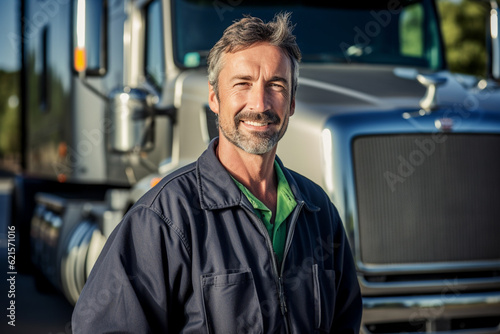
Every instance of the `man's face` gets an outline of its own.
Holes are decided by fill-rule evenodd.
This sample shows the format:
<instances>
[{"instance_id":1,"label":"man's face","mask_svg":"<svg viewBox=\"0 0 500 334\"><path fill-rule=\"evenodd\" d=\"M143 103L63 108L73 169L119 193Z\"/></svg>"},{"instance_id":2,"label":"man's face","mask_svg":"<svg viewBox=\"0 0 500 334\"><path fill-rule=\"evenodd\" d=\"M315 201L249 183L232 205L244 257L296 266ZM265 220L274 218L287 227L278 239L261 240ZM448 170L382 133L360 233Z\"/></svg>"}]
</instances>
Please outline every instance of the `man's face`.
<instances>
[{"instance_id":1,"label":"man's face","mask_svg":"<svg viewBox=\"0 0 500 334\"><path fill-rule=\"evenodd\" d=\"M266 43L258 43L246 49L233 53L224 53L224 64L219 76L219 94L218 98L210 85L209 100L210 108L218 114L220 134L228 141L246 152L253 154L265 154L275 147L286 131L289 117L293 115L295 103L291 96L292 79L291 62L281 49Z\"/></svg>"}]
</instances>

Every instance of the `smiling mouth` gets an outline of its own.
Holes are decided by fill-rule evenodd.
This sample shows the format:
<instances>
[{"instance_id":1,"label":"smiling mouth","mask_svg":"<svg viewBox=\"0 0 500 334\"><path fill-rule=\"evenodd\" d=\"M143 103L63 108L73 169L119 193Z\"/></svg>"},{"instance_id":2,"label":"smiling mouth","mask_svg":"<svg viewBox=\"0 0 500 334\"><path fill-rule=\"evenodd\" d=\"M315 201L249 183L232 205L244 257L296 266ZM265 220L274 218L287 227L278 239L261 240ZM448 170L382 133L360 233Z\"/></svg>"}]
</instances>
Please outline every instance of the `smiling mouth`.
<instances>
[{"instance_id":1,"label":"smiling mouth","mask_svg":"<svg viewBox=\"0 0 500 334\"><path fill-rule=\"evenodd\" d=\"M241 121L241 122L251 126L258 127L262 127L270 125L272 123L265 122L249 121Z\"/></svg>"},{"instance_id":2,"label":"smiling mouth","mask_svg":"<svg viewBox=\"0 0 500 334\"><path fill-rule=\"evenodd\" d=\"M240 123L245 126L250 130L266 130L270 127L274 125L279 125L280 118L274 112L269 110L270 111L265 111L261 113L257 113L248 111L243 111L237 114L234 119L236 127Z\"/></svg>"}]
</instances>

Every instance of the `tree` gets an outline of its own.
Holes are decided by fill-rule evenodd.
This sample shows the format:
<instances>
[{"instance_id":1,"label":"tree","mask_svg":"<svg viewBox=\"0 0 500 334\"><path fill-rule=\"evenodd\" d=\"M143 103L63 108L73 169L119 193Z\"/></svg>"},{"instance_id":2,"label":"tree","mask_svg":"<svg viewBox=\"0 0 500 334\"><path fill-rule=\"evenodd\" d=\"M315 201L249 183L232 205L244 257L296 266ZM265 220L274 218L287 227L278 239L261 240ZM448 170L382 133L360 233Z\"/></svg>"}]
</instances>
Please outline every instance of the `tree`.
<instances>
[{"instance_id":1,"label":"tree","mask_svg":"<svg viewBox=\"0 0 500 334\"><path fill-rule=\"evenodd\" d=\"M11 158L18 155L20 152L19 121L20 123L19 104L19 93L18 89L19 81L19 72L7 72L0 70L0 157L5 156L10 156Z\"/></svg>"},{"instance_id":2,"label":"tree","mask_svg":"<svg viewBox=\"0 0 500 334\"><path fill-rule=\"evenodd\" d=\"M441 23L445 47L447 54L447 60L449 68L452 72L456 72L476 75L484 77L486 74L487 58L486 43L486 35L489 12L489 3L486 2L462 0L464 1L440 0L438 3L438 7L441 17Z\"/></svg>"}]
</instances>

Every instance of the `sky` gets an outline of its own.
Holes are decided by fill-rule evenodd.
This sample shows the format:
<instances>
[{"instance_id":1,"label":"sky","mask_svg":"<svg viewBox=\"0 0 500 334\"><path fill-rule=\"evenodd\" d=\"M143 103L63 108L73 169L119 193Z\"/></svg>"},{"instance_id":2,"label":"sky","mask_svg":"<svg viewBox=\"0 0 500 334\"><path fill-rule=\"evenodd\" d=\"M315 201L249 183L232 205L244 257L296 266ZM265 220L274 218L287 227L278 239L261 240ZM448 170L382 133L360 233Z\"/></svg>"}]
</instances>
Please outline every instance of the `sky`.
<instances>
[{"instance_id":1,"label":"sky","mask_svg":"<svg viewBox=\"0 0 500 334\"><path fill-rule=\"evenodd\" d=\"M1 0L0 9L0 70L11 71L16 69L20 62L19 56L17 51L13 45L13 41L20 38L20 29L18 21L20 15L19 0Z\"/></svg>"}]
</instances>

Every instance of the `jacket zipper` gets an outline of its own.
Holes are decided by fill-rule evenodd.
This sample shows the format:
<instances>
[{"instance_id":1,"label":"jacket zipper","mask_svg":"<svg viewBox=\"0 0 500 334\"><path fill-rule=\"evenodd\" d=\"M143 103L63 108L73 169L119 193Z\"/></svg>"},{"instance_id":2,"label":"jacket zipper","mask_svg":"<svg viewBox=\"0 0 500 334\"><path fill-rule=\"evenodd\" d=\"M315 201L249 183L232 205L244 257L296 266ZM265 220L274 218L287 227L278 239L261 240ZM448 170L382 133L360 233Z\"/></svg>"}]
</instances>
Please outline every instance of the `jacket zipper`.
<instances>
[{"instance_id":1,"label":"jacket zipper","mask_svg":"<svg viewBox=\"0 0 500 334\"><path fill-rule=\"evenodd\" d=\"M284 293L284 288L282 279L284 271L284 265L291 243L294 233L296 224L300 213L303 207L305 202L302 201L298 202L296 207L292 214L290 221L289 231L287 233L284 252L279 275L280 299L283 309L281 311L287 313L287 308ZM287 333L291 333L290 332L289 328L291 328L290 321L289 317L285 315L285 319L286 329Z\"/></svg>"},{"instance_id":2,"label":"jacket zipper","mask_svg":"<svg viewBox=\"0 0 500 334\"><path fill-rule=\"evenodd\" d=\"M275 281L278 288L278 295L281 313L285 320L285 327L286 333L290 333L290 327L289 319L287 315L287 307L284 292L284 287L282 278L284 270L284 263L290 246L298 216L301 210L304 205L303 201L297 203L297 207L295 209L291 218L290 229L289 229L285 243L285 248L280 270L278 268L278 263L277 256L273 248L271 239L263 223L259 217L254 213L253 209L243 207L247 210L257 219L258 223L256 224L259 230L265 237L268 249L271 253L272 264Z\"/></svg>"},{"instance_id":3,"label":"jacket zipper","mask_svg":"<svg viewBox=\"0 0 500 334\"><path fill-rule=\"evenodd\" d=\"M296 224L297 223L298 217L305 203L304 201L299 201L295 209L292 213L289 229L285 243L285 248L282 262L281 267L280 276L282 276L284 271L284 263L289 250L294 233Z\"/></svg>"},{"instance_id":4,"label":"jacket zipper","mask_svg":"<svg viewBox=\"0 0 500 334\"><path fill-rule=\"evenodd\" d=\"M267 247L270 252L271 256L273 272L275 281L278 291L278 296L281 313L285 320L285 327L286 333L290 333L288 321L286 314L286 304L284 298L284 291L282 282L281 277L278 270L278 262L276 258L276 255L272 246L272 242L263 222L261 220L255 213L252 209L243 206L255 219L256 223L253 224L257 226L260 233L264 235L266 242Z\"/></svg>"}]
</instances>

